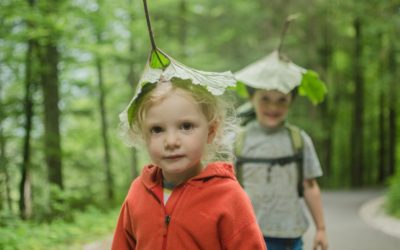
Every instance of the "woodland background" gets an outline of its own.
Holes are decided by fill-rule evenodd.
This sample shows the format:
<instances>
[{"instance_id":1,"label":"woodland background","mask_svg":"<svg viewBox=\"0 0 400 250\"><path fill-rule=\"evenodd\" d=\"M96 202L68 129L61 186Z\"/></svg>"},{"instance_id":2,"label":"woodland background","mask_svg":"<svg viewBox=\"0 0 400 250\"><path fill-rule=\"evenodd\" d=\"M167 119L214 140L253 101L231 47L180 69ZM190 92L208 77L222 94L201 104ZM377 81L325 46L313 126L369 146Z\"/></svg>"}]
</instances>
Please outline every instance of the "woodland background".
<instances>
[{"instance_id":1,"label":"woodland background","mask_svg":"<svg viewBox=\"0 0 400 250\"><path fill-rule=\"evenodd\" d=\"M139 172L146 159L142 152L137 152L125 146L118 135L118 115L129 102L150 50L142 0L0 0L0 249L63 249L113 231L120 205L132 180ZM300 13L300 17L290 25L282 51L297 64L316 71L327 84L328 94L322 104L314 106L304 98L298 97L290 115L290 121L302 127L313 137L325 174L319 181L323 189L350 189L368 187L385 187L388 191L387 211L400 217L400 43L400 3L395 0L295 0L248 0L152 0L148 2L157 45L180 62L198 69L213 71L238 70L269 53L278 46L284 20L289 14Z\"/></svg>"}]
</instances>

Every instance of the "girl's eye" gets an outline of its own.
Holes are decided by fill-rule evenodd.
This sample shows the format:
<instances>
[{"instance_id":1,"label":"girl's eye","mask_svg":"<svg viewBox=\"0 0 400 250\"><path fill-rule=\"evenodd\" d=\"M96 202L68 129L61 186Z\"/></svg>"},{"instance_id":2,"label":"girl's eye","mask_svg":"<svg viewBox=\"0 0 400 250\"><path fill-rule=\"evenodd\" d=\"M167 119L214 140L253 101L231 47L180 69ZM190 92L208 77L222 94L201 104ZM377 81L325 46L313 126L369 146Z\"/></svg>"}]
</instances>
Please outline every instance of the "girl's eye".
<instances>
[{"instance_id":1,"label":"girl's eye","mask_svg":"<svg viewBox=\"0 0 400 250\"><path fill-rule=\"evenodd\" d=\"M181 125L181 129L187 131L192 130L194 127L195 126L191 123L189 122L185 122Z\"/></svg>"},{"instance_id":2,"label":"girl's eye","mask_svg":"<svg viewBox=\"0 0 400 250\"><path fill-rule=\"evenodd\" d=\"M162 127L156 126L155 126L151 128L150 131L152 134L157 134L162 132L163 131Z\"/></svg>"}]
</instances>

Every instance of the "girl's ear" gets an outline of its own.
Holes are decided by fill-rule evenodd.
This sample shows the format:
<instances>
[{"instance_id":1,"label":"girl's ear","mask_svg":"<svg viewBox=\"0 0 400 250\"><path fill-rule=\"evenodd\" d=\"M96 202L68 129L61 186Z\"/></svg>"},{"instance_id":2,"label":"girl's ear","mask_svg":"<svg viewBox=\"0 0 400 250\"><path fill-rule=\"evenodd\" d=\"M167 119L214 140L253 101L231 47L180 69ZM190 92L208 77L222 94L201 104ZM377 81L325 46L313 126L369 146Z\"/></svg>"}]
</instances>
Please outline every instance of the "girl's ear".
<instances>
[{"instance_id":1,"label":"girl's ear","mask_svg":"<svg viewBox=\"0 0 400 250\"><path fill-rule=\"evenodd\" d=\"M208 134L207 142L208 144L212 143L212 142L215 137L216 133L219 123L216 121L209 123Z\"/></svg>"}]
</instances>

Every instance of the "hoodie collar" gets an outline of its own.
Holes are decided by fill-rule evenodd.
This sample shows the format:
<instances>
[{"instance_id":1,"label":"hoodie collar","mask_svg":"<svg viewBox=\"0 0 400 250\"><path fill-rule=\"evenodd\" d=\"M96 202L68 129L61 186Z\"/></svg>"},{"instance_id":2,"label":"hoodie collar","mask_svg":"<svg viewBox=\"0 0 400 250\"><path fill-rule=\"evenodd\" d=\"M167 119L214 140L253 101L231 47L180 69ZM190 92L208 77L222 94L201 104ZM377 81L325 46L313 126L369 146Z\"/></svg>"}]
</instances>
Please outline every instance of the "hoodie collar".
<instances>
[{"instance_id":1,"label":"hoodie collar","mask_svg":"<svg viewBox=\"0 0 400 250\"><path fill-rule=\"evenodd\" d=\"M205 167L202 172L183 183L197 186L212 178L228 178L236 180L234 169L231 163L224 162L212 162ZM149 189L153 189L156 185L162 186L162 170L158 166L150 164L150 165L145 166L142 172L142 180L145 186Z\"/></svg>"}]
</instances>

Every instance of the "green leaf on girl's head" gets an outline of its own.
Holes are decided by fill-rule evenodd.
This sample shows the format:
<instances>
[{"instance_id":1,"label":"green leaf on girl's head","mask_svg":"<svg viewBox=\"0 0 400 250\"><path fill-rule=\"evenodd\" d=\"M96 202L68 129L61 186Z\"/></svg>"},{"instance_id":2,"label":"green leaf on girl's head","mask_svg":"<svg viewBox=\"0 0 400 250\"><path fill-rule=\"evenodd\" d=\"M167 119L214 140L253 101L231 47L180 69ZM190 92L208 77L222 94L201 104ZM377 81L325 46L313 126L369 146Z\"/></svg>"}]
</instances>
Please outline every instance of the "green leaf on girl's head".
<instances>
[{"instance_id":1,"label":"green leaf on girl's head","mask_svg":"<svg viewBox=\"0 0 400 250\"><path fill-rule=\"evenodd\" d=\"M134 117L136 115L139 105L141 105L140 96L142 96L151 90L156 87L156 85L148 82L144 82L140 83L140 93L138 93L138 97L136 97L140 100L137 102L132 104L128 109L128 114L127 112L128 117L128 121L129 125L131 125ZM139 88L139 85L138 86Z\"/></svg>"},{"instance_id":2,"label":"green leaf on girl's head","mask_svg":"<svg viewBox=\"0 0 400 250\"><path fill-rule=\"evenodd\" d=\"M160 69L164 70L170 63L170 61L163 53L158 50L154 50L151 52L150 61L150 67L156 69Z\"/></svg>"},{"instance_id":3,"label":"green leaf on girl's head","mask_svg":"<svg viewBox=\"0 0 400 250\"><path fill-rule=\"evenodd\" d=\"M301 83L299 87L299 93L300 95L308 97L313 104L315 105L323 101L326 93L327 93L327 89L325 83L320 79L318 73L314 72L316 71L309 70L303 74L302 82Z\"/></svg>"}]
</instances>

